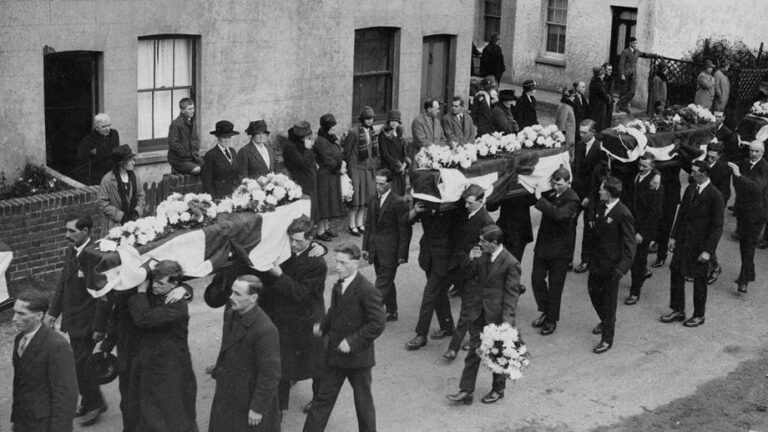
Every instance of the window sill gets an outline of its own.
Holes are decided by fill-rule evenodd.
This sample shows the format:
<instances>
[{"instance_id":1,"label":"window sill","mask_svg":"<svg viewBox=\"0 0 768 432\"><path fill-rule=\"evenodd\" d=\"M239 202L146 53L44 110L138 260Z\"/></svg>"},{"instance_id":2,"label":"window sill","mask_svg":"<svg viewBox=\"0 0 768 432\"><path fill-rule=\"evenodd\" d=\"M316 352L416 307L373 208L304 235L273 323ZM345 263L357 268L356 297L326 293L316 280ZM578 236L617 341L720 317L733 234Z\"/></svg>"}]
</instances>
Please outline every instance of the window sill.
<instances>
[{"instance_id":1,"label":"window sill","mask_svg":"<svg viewBox=\"0 0 768 432\"><path fill-rule=\"evenodd\" d=\"M566 67L566 62L564 57L555 57L549 56L545 54L539 54L535 59L535 63L559 67Z\"/></svg>"},{"instance_id":2,"label":"window sill","mask_svg":"<svg viewBox=\"0 0 768 432\"><path fill-rule=\"evenodd\" d=\"M167 163L167 150L161 150L157 151L149 151L141 152L136 155L135 160L137 166L149 165L163 163Z\"/></svg>"}]
</instances>

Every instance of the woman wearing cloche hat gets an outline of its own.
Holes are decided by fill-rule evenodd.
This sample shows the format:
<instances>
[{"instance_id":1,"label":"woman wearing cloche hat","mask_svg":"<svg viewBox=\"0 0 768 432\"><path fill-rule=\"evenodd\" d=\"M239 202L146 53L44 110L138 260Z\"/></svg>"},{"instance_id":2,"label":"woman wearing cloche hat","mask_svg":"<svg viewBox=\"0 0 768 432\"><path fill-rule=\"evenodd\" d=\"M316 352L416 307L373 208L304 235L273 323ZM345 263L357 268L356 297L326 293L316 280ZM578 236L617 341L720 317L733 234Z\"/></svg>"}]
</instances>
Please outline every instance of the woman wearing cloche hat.
<instances>
[{"instance_id":1,"label":"woman wearing cloche hat","mask_svg":"<svg viewBox=\"0 0 768 432\"><path fill-rule=\"evenodd\" d=\"M330 219L344 216L345 212L343 202L340 177L346 172L346 163L343 159L343 152L339 138L334 132L337 123L335 118L332 114L328 113L320 117L320 125L313 149L319 166L317 173L317 217L318 221L316 238L323 241L329 241L338 235L330 230Z\"/></svg>"},{"instance_id":2,"label":"woman wearing cloche hat","mask_svg":"<svg viewBox=\"0 0 768 432\"><path fill-rule=\"evenodd\" d=\"M405 193L405 176L411 161L406 154L406 146L402 124L400 111L392 110L388 112L387 120L381 130L379 135L378 142L380 150L382 167L390 170L393 175L392 190L402 197Z\"/></svg>"},{"instance_id":3,"label":"woman wearing cloche hat","mask_svg":"<svg viewBox=\"0 0 768 432\"><path fill-rule=\"evenodd\" d=\"M113 169L102 177L97 196L100 209L104 216L109 228L115 227L143 216L145 200L145 193L139 178L134 171L135 161L135 155L129 145L123 144L113 150L112 155L115 164Z\"/></svg>"},{"instance_id":4,"label":"woman wearing cloche hat","mask_svg":"<svg viewBox=\"0 0 768 432\"><path fill-rule=\"evenodd\" d=\"M311 217L312 221L317 221L317 168L315 152L313 150L314 141L312 137L312 132L310 124L306 121L298 121L288 131L288 140L283 143L283 156L284 164L290 175L291 179L301 187L304 194L310 196L311 206Z\"/></svg>"},{"instance_id":5,"label":"woman wearing cloche hat","mask_svg":"<svg viewBox=\"0 0 768 432\"><path fill-rule=\"evenodd\" d=\"M345 158L354 190L353 198L349 214L348 229L352 235L359 236L363 233L364 227L366 204L376 193L374 171L373 151L377 146L375 133L373 126L375 116L373 108L369 106L363 106L359 118L359 125L349 130L343 144Z\"/></svg>"}]
</instances>

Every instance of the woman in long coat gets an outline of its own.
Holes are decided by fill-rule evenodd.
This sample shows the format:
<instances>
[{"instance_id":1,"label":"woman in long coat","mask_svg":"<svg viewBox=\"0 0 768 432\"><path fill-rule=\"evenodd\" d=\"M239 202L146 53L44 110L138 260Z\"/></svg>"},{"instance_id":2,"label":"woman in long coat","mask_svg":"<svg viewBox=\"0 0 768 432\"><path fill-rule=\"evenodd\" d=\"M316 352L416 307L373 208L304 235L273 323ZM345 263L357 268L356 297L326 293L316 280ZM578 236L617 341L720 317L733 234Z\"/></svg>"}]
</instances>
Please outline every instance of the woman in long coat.
<instances>
[{"instance_id":1,"label":"woman in long coat","mask_svg":"<svg viewBox=\"0 0 768 432\"><path fill-rule=\"evenodd\" d=\"M343 159L343 152L338 137L332 132L337 123L333 114L325 114L320 119L320 128L313 148L319 168L317 172L317 231L316 238L323 241L329 241L338 235L330 230L330 220L344 215L345 211L342 197L340 175L346 172L346 164Z\"/></svg>"},{"instance_id":2,"label":"woman in long coat","mask_svg":"<svg viewBox=\"0 0 768 432\"><path fill-rule=\"evenodd\" d=\"M408 168L411 164L410 158L406 156L406 146L400 112L396 110L390 110L388 114L387 120L380 132L378 140L381 155L382 167L390 170L393 175L392 190L401 196L405 195L405 189L406 185L405 176Z\"/></svg>"},{"instance_id":3,"label":"woman in long coat","mask_svg":"<svg viewBox=\"0 0 768 432\"><path fill-rule=\"evenodd\" d=\"M315 156L315 152L312 150L313 142L311 138L312 131L309 123L305 121L300 121L288 130L288 138L283 145L283 156L284 164L287 169L292 180L301 186L303 193L309 196L311 201L311 217L313 221L316 220L317 208L317 166Z\"/></svg>"},{"instance_id":4,"label":"woman in long coat","mask_svg":"<svg viewBox=\"0 0 768 432\"><path fill-rule=\"evenodd\" d=\"M145 193L139 178L134 172L135 160L135 155L129 146L125 144L114 149L112 155L116 166L102 178L97 195L100 209L104 216L107 223L107 229L124 224L129 221L138 219L144 215Z\"/></svg>"},{"instance_id":5,"label":"woman in long coat","mask_svg":"<svg viewBox=\"0 0 768 432\"><path fill-rule=\"evenodd\" d=\"M596 122L596 131L599 132L611 126L611 114L609 108L613 101L613 97L608 90L603 80L605 76L605 70L601 67L593 67L593 76L589 85L589 111L591 115L591 119Z\"/></svg>"},{"instance_id":6,"label":"woman in long coat","mask_svg":"<svg viewBox=\"0 0 768 432\"><path fill-rule=\"evenodd\" d=\"M369 106L364 106L359 117L360 124L348 132L343 144L344 154L349 174L354 190L353 198L349 214L348 227L349 232L355 236L360 236L364 230L365 214L367 202L376 194L374 171L373 151L376 137L372 126L375 116L373 109Z\"/></svg>"},{"instance_id":7,"label":"woman in long coat","mask_svg":"<svg viewBox=\"0 0 768 432\"><path fill-rule=\"evenodd\" d=\"M661 62L657 63L655 74L651 80L651 84L649 90L649 102L647 108L647 114L651 116L661 114L666 107L667 95L667 88L666 65Z\"/></svg>"},{"instance_id":8,"label":"woman in long coat","mask_svg":"<svg viewBox=\"0 0 768 432\"><path fill-rule=\"evenodd\" d=\"M140 286L137 293L128 299L131 317L138 330L137 352L131 367L131 386L130 395L135 398L138 411L136 430L144 432L197 432L196 417L196 381L187 339L189 315L187 300L166 304L166 295L178 286L182 273L180 265L175 261L163 260L152 270L150 278Z\"/></svg>"},{"instance_id":9,"label":"woman in long coat","mask_svg":"<svg viewBox=\"0 0 768 432\"><path fill-rule=\"evenodd\" d=\"M569 151L573 152L573 147L575 144L576 128L577 128L574 109L575 90L572 88L568 88L563 90L561 102L556 111L555 119L555 123L560 131L564 133L566 139L565 144L569 149Z\"/></svg>"},{"instance_id":10,"label":"woman in long coat","mask_svg":"<svg viewBox=\"0 0 768 432\"><path fill-rule=\"evenodd\" d=\"M494 32L489 37L489 42L482 51L480 62L481 75L485 77L490 75L494 76L497 85L501 85L501 78L505 70L503 53L499 44L499 34Z\"/></svg>"}]
</instances>

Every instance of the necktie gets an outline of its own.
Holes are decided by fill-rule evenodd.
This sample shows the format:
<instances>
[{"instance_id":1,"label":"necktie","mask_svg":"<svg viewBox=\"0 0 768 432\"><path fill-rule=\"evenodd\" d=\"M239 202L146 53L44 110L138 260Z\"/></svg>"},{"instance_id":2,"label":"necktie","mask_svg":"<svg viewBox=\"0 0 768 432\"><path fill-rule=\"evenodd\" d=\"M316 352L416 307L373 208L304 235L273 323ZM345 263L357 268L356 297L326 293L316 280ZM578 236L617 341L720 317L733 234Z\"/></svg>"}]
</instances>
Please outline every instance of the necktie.
<instances>
[{"instance_id":1,"label":"necktie","mask_svg":"<svg viewBox=\"0 0 768 432\"><path fill-rule=\"evenodd\" d=\"M232 161L231 156L228 149L227 148L223 148L225 156L230 164Z\"/></svg>"},{"instance_id":2,"label":"necktie","mask_svg":"<svg viewBox=\"0 0 768 432\"><path fill-rule=\"evenodd\" d=\"M336 282L333 289L339 292L340 295L343 294L343 283L344 279L341 278L336 281Z\"/></svg>"},{"instance_id":3,"label":"necktie","mask_svg":"<svg viewBox=\"0 0 768 432\"><path fill-rule=\"evenodd\" d=\"M27 346L28 342L28 337L26 334L20 341L17 352L20 358L23 354Z\"/></svg>"}]
</instances>

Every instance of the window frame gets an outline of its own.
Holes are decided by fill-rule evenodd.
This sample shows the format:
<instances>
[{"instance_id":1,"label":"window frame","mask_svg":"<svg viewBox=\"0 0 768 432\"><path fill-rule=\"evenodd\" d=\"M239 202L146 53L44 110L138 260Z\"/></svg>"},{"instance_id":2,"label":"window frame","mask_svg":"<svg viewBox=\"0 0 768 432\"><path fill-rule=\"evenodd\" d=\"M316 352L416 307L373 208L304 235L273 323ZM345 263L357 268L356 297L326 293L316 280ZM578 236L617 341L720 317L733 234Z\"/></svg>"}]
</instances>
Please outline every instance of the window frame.
<instances>
[{"instance_id":1,"label":"window frame","mask_svg":"<svg viewBox=\"0 0 768 432\"><path fill-rule=\"evenodd\" d=\"M542 28L540 53L536 60L537 62L560 66L565 66L565 58L567 43L568 22L569 0L564 0L565 9L558 8L553 5L553 10L564 10L565 15L565 19L563 23L548 20L548 14L550 7L550 2L557 2L557 0L542 0ZM550 26L555 26L562 29L563 41L562 52L554 51L550 51L548 44Z\"/></svg>"},{"instance_id":2,"label":"window frame","mask_svg":"<svg viewBox=\"0 0 768 432\"><path fill-rule=\"evenodd\" d=\"M138 111L138 97L140 93L153 93L152 103L153 111L151 117L152 123L151 128L154 138L148 139L138 139L139 133L137 123L137 141L139 153L167 150L167 131L164 137L154 137L155 127L154 94L159 91L170 91L172 95L174 91L189 90L189 97L195 101L196 107L195 117L198 118L200 111L197 105L199 59L200 35L180 34L161 34L155 35L138 36L137 42L152 41L156 51L158 41L167 40L188 40L192 46L191 52L192 58L190 59L191 71L190 84L176 86L175 82L171 87L157 87L156 81L157 73L157 56L153 56L152 72L153 88L139 88L138 81L136 85L137 107ZM175 118L178 113L178 101L171 98L171 119ZM176 48L174 43L173 56L171 63L173 68L172 76L175 81L175 60ZM198 128L197 122L193 122L193 127ZM137 78L139 65L137 60ZM138 56L138 43L136 56Z\"/></svg>"},{"instance_id":3,"label":"window frame","mask_svg":"<svg viewBox=\"0 0 768 432\"><path fill-rule=\"evenodd\" d=\"M396 27L380 26L373 27L355 28L353 52L352 91L351 120L353 125L358 122L359 113L362 107L366 105L365 101L356 102L362 95L357 91L358 85L358 79L362 78L379 77L387 77L387 88L384 105L386 111L393 109L396 104L397 87L399 60L399 44L400 28ZM387 31L389 40L388 53L387 69L381 70L359 71L355 68L357 49L358 32L375 31L381 31L383 30ZM383 113L377 113L377 119L375 123L383 123L385 118L385 112ZM365 39L364 34L360 39Z\"/></svg>"},{"instance_id":4,"label":"window frame","mask_svg":"<svg viewBox=\"0 0 768 432\"><path fill-rule=\"evenodd\" d=\"M489 18L496 21L498 29L494 30L501 35L501 26L502 0L483 0L483 19L484 33L483 37L485 42L489 42L489 32L488 26ZM488 12L488 5L489 1L494 1L498 3L498 15L493 15Z\"/></svg>"}]
</instances>

